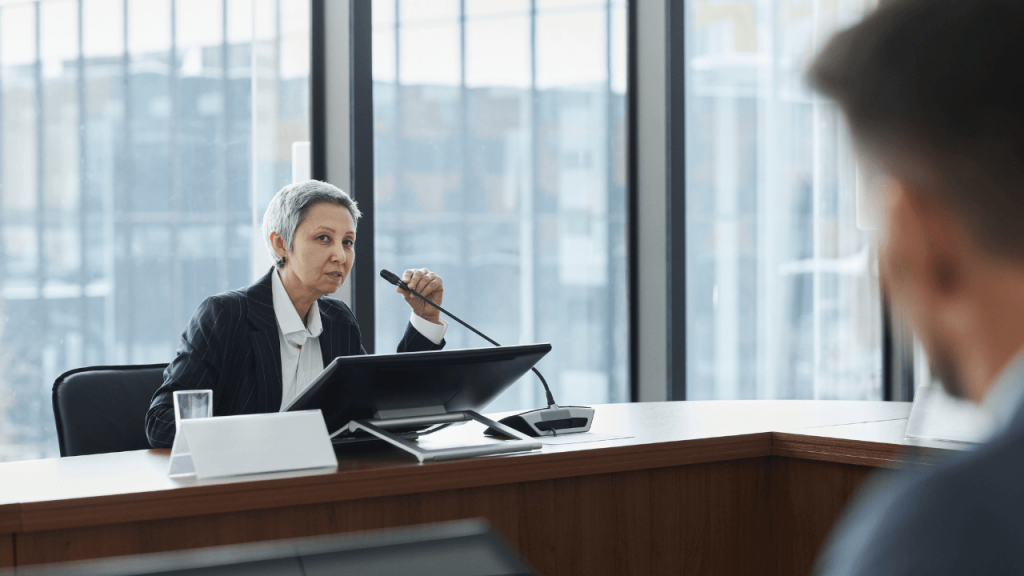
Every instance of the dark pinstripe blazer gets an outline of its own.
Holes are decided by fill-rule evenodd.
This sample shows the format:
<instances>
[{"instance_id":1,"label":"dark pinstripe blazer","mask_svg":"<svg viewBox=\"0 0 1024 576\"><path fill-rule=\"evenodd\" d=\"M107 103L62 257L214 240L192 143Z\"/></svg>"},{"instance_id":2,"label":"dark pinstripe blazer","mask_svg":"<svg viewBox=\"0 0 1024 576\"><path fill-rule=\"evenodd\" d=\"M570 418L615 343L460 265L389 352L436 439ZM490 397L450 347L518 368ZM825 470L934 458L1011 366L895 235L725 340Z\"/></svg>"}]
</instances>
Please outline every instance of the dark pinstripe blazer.
<instances>
[{"instance_id":1,"label":"dark pinstripe blazer","mask_svg":"<svg viewBox=\"0 0 1024 576\"><path fill-rule=\"evenodd\" d=\"M282 372L277 322L273 304L271 271L249 287L212 296L202 302L188 323L175 357L164 371L164 383L155 393L146 417L146 432L152 447L171 447L174 439L173 392L178 390L213 389L215 416L276 412L280 410L282 395ZM318 302L323 328L319 341L325 367L337 356L365 354L356 317L347 305L336 299L323 297ZM445 342L437 346L409 325L398 347L398 352L424 351L442 349Z\"/></svg>"}]
</instances>

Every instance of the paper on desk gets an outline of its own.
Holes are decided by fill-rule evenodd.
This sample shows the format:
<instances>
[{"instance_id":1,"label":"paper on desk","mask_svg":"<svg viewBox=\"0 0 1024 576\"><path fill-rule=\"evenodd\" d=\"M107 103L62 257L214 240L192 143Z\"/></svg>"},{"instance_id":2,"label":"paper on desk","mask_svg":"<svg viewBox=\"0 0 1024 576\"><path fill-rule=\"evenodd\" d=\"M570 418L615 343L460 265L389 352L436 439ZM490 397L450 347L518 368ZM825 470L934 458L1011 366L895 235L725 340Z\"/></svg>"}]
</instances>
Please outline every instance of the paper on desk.
<instances>
[{"instance_id":1,"label":"paper on desk","mask_svg":"<svg viewBox=\"0 0 1024 576\"><path fill-rule=\"evenodd\" d=\"M993 433L994 425L990 413L979 406L968 401L951 397L939 384L926 384L917 388L906 431L906 437L970 443L982 443Z\"/></svg>"},{"instance_id":2,"label":"paper on desk","mask_svg":"<svg viewBox=\"0 0 1024 576\"><path fill-rule=\"evenodd\" d=\"M546 445L557 445L579 443L597 442L604 441L631 438L631 436L611 435L607 434L585 433L575 433L566 435L554 436L546 436L538 437L535 439Z\"/></svg>"}]
</instances>

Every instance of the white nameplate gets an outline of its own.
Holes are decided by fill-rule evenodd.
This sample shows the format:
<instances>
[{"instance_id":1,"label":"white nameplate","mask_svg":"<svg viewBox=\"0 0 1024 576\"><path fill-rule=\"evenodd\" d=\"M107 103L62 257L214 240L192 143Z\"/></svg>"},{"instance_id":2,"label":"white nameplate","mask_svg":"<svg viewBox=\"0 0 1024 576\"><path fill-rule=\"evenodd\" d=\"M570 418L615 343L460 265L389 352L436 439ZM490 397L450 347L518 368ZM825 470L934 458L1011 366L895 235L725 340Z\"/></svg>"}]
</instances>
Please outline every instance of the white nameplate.
<instances>
[{"instance_id":1,"label":"white nameplate","mask_svg":"<svg viewBox=\"0 0 1024 576\"><path fill-rule=\"evenodd\" d=\"M324 420L319 410L191 419L181 421L171 452L169 475L195 474L198 479L314 468L337 467L337 462Z\"/></svg>"}]
</instances>

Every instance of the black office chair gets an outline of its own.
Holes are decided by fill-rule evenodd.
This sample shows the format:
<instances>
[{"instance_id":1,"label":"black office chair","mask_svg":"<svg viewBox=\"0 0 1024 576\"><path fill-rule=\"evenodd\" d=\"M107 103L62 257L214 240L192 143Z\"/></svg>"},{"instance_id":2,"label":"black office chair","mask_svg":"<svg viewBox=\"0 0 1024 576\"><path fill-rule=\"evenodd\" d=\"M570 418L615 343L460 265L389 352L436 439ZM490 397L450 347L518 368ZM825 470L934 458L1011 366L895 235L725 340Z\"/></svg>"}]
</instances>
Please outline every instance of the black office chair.
<instances>
[{"instance_id":1,"label":"black office chair","mask_svg":"<svg viewBox=\"0 0 1024 576\"><path fill-rule=\"evenodd\" d=\"M145 431L145 418L153 395L163 381L163 372L167 364L85 367L65 372L53 383L52 400L61 457L145 449L150 447Z\"/></svg>"}]
</instances>

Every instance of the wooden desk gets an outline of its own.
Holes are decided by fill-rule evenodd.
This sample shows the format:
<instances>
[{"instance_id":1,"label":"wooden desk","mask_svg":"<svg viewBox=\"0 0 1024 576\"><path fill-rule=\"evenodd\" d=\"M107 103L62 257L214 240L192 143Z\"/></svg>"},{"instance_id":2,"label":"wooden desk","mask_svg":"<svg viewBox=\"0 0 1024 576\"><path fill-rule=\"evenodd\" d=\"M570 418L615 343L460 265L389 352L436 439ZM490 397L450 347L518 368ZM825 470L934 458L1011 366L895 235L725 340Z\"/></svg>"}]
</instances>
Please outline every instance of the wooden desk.
<instances>
[{"instance_id":1,"label":"wooden desk","mask_svg":"<svg viewBox=\"0 0 1024 576\"><path fill-rule=\"evenodd\" d=\"M263 475L223 480L172 479L167 476L168 450L155 450L0 464L0 565L23 565L363 530L475 517L486 518L543 574L806 574L822 542L850 495L873 468L898 466L907 455L903 434L910 407L908 403L807 401L732 401L598 405L593 432L632 436L604 442L547 446L539 453L417 465L411 457L394 450L339 455L338 470ZM450 429L422 441L429 447L468 439L487 442L473 424Z\"/></svg>"}]
</instances>

